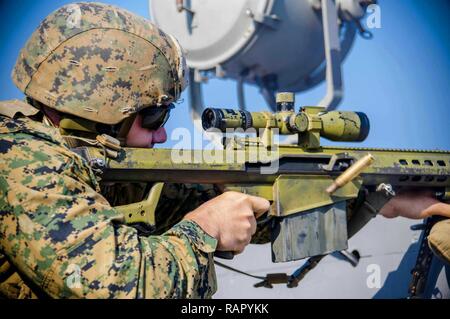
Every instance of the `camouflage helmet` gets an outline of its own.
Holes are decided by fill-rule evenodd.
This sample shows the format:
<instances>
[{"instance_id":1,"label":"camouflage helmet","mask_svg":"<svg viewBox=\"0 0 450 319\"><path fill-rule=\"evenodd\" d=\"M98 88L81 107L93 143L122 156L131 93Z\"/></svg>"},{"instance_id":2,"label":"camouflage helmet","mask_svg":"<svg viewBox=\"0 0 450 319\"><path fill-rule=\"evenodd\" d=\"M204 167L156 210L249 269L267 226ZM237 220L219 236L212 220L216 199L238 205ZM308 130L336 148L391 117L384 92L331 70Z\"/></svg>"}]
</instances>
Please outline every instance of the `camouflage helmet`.
<instances>
[{"instance_id":1,"label":"camouflage helmet","mask_svg":"<svg viewBox=\"0 0 450 319\"><path fill-rule=\"evenodd\" d=\"M44 19L21 51L12 74L13 81L26 95L53 109L93 121L108 124L116 124L147 106L164 104L176 101L186 86L186 67L183 53L176 39L162 31L145 19L127 11L113 6L97 3L74 3L60 8Z\"/></svg>"}]
</instances>

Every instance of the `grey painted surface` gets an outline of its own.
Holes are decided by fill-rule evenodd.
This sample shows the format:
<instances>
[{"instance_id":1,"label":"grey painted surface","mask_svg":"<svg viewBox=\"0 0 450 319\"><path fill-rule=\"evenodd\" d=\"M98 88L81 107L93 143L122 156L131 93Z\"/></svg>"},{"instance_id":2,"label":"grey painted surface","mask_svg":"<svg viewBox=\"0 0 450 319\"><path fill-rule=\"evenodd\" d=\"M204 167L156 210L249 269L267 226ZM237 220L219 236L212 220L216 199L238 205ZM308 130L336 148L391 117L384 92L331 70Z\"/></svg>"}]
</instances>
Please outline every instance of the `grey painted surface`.
<instances>
[{"instance_id":1,"label":"grey painted surface","mask_svg":"<svg viewBox=\"0 0 450 319\"><path fill-rule=\"evenodd\" d=\"M321 261L318 266L307 275L297 288L288 288L284 285L275 285L273 289L252 287L258 280L235 273L216 266L219 288L214 298L365 298L403 298L407 296L408 285L411 279L410 272L415 262L417 251L417 241L420 235L420 231L411 231L409 227L417 222L399 218L391 220L378 216L349 241L349 250L357 249L362 256L359 265L355 268L348 263L329 255ZM270 244L265 245L250 245L244 252L231 261L220 261L236 268L258 275L275 272L286 272L290 275L302 262L293 262L277 264L272 263L270 258ZM450 274L447 268L447 277L442 268L442 264L435 262L433 269L435 274L440 276L436 280L432 278L429 290L431 298L450 298L450 293L447 280ZM381 288L369 288L367 284L368 276L373 275L372 264L379 265L380 269Z\"/></svg>"},{"instance_id":2,"label":"grey painted surface","mask_svg":"<svg viewBox=\"0 0 450 319\"><path fill-rule=\"evenodd\" d=\"M159 0L150 0L149 5L151 18L164 31L175 36L186 51L187 63L190 68L201 70L214 70L218 76L239 80L245 72L244 82L256 84L256 77L260 80L267 75L276 74L278 89L282 91L303 91L324 80L324 51L323 28L321 17L313 8L309 0L285 0L281 1L267 0L233 0L221 1L199 0L184 1L186 5L195 12L194 16L187 11L177 12L175 1ZM355 27L349 24L342 32L341 57L345 58L353 42Z\"/></svg>"}]
</instances>

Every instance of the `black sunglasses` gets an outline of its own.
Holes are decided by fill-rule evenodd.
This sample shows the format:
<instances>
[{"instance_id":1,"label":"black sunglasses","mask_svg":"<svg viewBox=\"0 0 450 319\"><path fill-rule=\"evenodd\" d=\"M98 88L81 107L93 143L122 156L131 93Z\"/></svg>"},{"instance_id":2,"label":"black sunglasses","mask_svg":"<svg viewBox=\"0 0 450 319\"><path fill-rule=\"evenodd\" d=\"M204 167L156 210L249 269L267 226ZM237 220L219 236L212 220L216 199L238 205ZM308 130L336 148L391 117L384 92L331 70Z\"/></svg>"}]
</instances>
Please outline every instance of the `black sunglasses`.
<instances>
[{"instance_id":1,"label":"black sunglasses","mask_svg":"<svg viewBox=\"0 0 450 319\"><path fill-rule=\"evenodd\" d=\"M164 125L167 121L170 116L170 111L175 107L173 103L158 107L148 107L139 112L142 117L142 127L151 130L156 130Z\"/></svg>"}]
</instances>

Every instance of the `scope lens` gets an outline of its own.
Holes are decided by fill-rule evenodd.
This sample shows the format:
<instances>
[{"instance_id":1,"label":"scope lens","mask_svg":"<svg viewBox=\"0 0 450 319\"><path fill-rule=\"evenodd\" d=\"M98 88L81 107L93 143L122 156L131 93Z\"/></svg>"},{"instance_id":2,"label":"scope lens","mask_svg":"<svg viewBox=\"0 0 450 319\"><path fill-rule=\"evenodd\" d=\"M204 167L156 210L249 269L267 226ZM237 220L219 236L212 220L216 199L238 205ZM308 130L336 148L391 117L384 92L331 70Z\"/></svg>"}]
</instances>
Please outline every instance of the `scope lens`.
<instances>
[{"instance_id":1,"label":"scope lens","mask_svg":"<svg viewBox=\"0 0 450 319\"><path fill-rule=\"evenodd\" d=\"M370 129L370 123L369 119L365 113L359 112L355 112L358 116L360 120L361 123L360 128L360 133L358 138L356 141L360 142L365 140L367 137L369 133Z\"/></svg>"},{"instance_id":2,"label":"scope lens","mask_svg":"<svg viewBox=\"0 0 450 319\"><path fill-rule=\"evenodd\" d=\"M224 117L222 111L221 113L219 109L208 108L203 111L201 119L202 119L202 126L205 131L211 129L211 128L215 128L223 130L221 126L222 126L223 120Z\"/></svg>"}]
</instances>

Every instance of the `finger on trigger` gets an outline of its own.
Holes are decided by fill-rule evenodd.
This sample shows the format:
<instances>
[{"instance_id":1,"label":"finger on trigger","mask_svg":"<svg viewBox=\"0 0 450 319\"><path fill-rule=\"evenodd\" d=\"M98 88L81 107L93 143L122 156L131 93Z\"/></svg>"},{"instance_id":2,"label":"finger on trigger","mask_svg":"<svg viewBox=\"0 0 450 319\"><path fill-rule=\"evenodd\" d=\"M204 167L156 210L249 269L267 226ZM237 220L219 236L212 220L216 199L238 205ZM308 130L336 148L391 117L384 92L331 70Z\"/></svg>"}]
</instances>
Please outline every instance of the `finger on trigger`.
<instances>
[{"instance_id":1,"label":"finger on trigger","mask_svg":"<svg viewBox=\"0 0 450 319\"><path fill-rule=\"evenodd\" d=\"M249 195L249 197L252 207L252 209L255 214L255 218L257 218L269 210L270 206L270 202L266 199L261 197Z\"/></svg>"}]
</instances>

